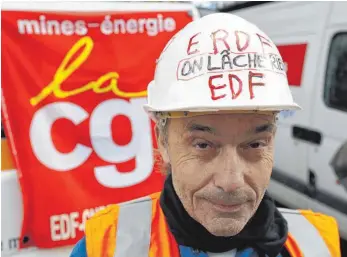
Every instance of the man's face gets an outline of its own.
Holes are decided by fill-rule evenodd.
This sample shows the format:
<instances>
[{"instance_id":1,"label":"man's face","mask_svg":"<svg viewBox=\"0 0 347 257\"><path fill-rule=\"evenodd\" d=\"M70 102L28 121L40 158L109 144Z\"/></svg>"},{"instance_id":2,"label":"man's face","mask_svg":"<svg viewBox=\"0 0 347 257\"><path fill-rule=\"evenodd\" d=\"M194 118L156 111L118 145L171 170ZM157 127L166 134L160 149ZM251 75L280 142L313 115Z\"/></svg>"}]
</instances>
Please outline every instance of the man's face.
<instances>
[{"instance_id":1,"label":"man's face","mask_svg":"<svg viewBox=\"0 0 347 257\"><path fill-rule=\"evenodd\" d=\"M168 137L166 146L161 145L162 154L166 155L165 159L170 163L172 172L173 184L176 192L189 215L199 222L212 234L219 236L232 236L239 233L256 211L262 199L270 179L273 163L273 144L275 131L274 114L221 114L215 115L196 116L188 118L170 119L168 130Z\"/></svg>"}]
</instances>

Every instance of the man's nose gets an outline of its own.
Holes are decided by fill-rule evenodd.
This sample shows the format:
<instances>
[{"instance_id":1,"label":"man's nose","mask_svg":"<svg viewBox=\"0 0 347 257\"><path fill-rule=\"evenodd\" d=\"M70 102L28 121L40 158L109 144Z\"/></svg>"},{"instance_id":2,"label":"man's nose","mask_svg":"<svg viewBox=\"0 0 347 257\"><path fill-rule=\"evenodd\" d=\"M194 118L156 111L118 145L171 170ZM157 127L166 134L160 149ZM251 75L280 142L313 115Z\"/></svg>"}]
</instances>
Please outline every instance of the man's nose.
<instances>
[{"instance_id":1,"label":"man's nose","mask_svg":"<svg viewBox=\"0 0 347 257\"><path fill-rule=\"evenodd\" d=\"M214 182L215 186L221 189L226 192L232 192L244 186L245 182L244 177L246 166L242 157L238 153L235 147L228 146L223 149L218 157L217 162L216 168L214 176Z\"/></svg>"}]
</instances>

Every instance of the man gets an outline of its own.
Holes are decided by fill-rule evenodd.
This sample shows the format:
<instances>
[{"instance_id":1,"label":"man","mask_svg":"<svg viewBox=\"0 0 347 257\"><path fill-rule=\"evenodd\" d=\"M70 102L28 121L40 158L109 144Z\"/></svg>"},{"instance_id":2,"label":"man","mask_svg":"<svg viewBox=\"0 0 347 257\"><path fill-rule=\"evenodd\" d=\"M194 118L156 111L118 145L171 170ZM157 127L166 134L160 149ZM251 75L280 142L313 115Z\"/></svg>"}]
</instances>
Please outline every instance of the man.
<instances>
[{"instance_id":1,"label":"man","mask_svg":"<svg viewBox=\"0 0 347 257\"><path fill-rule=\"evenodd\" d=\"M300 109L293 101L288 85L283 61L274 43L254 25L236 16L229 14L212 14L192 22L175 35L166 46L158 60L154 79L148 87L148 103L145 108L155 122L158 147L167 177L163 191L131 202L112 206L94 216L86 223L86 238L81 240L73 251L72 256L86 256L90 257L105 256L128 257L132 256L169 257L207 256L262 257L289 256L293 257L312 256L328 256L339 257L339 238L337 224L333 218L308 211L278 210L266 191L270 179L273 163L274 141L276 129L276 116L280 111Z\"/></svg>"}]
</instances>

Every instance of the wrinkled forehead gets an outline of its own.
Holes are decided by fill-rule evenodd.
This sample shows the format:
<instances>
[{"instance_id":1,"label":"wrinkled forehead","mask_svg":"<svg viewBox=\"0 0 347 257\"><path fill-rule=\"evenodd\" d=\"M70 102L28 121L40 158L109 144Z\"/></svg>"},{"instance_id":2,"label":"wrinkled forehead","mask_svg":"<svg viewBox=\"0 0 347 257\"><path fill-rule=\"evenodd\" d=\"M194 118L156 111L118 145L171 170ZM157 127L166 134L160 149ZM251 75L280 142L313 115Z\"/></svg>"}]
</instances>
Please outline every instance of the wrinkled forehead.
<instances>
[{"instance_id":1,"label":"wrinkled forehead","mask_svg":"<svg viewBox=\"0 0 347 257\"><path fill-rule=\"evenodd\" d=\"M183 133L188 132L196 132L200 131L202 132L206 132L218 135L239 134L249 134L259 132L267 131L272 132L275 126L276 116L272 111L268 113L257 114L255 113L247 113L239 114L235 113L227 114L217 114L203 115L191 117L183 118L171 119L172 124L174 128L178 131Z\"/></svg>"}]
</instances>

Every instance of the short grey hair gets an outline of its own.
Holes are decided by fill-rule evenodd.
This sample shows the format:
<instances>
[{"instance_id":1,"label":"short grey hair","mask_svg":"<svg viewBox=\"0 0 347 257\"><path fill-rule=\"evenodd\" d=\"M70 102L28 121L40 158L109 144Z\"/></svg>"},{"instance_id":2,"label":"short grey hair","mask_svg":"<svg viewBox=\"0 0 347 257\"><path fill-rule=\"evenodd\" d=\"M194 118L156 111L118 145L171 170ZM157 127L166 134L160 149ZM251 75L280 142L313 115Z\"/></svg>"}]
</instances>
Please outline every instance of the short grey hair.
<instances>
[{"instance_id":1,"label":"short grey hair","mask_svg":"<svg viewBox=\"0 0 347 257\"><path fill-rule=\"evenodd\" d=\"M162 118L157 121L156 126L158 130L159 134L163 139L163 141L166 145L168 142L168 129L169 119L167 118Z\"/></svg>"},{"instance_id":2,"label":"short grey hair","mask_svg":"<svg viewBox=\"0 0 347 257\"><path fill-rule=\"evenodd\" d=\"M169 119L167 118L158 118L156 124L156 131L158 139L159 140L161 140L165 147L167 147L168 141L168 131ZM155 159L156 165L159 169L162 174L166 176L171 173L171 167L170 163L164 163L161 157L161 155L157 148L155 151Z\"/></svg>"}]
</instances>

